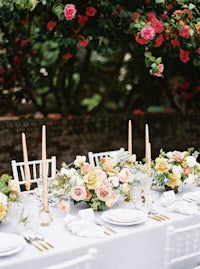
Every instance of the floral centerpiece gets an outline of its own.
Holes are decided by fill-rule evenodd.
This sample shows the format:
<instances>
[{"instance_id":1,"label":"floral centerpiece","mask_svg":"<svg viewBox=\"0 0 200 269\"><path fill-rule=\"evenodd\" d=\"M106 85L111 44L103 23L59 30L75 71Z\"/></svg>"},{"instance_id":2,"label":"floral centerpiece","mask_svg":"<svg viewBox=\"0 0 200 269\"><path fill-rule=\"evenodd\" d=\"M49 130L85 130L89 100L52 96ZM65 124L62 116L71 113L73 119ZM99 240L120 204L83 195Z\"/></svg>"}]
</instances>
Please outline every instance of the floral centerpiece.
<instances>
[{"instance_id":1,"label":"floral centerpiece","mask_svg":"<svg viewBox=\"0 0 200 269\"><path fill-rule=\"evenodd\" d=\"M56 195L61 197L67 194L69 198L73 200L74 204L76 204L83 201L96 211L99 210L103 210L114 206L118 199L118 195L120 187L120 183L125 182L130 173L128 166L133 164L134 160L135 159L131 159L128 153L124 152L122 155L117 158L109 157L101 158L99 166L93 166L87 162L85 156L77 156L75 160L72 164L68 165L67 166L64 162L61 169L58 173L56 178L52 181L50 187L50 191Z\"/></svg>"},{"instance_id":2,"label":"floral centerpiece","mask_svg":"<svg viewBox=\"0 0 200 269\"><path fill-rule=\"evenodd\" d=\"M192 148L188 148L187 151L182 151L184 152L173 150L175 151L164 152L162 148L160 151L159 157L156 158L154 162L154 184L160 186L165 186L166 190L172 189L177 192L181 185L188 182L193 183L200 172L200 165L197 159L199 152Z\"/></svg>"},{"instance_id":3,"label":"floral centerpiece","mask_svg":"<svg viewBox=\"0 0 200 269\"><path fill-rule=\"evenodd\" d=\"M0 178L0 222L6 217L7 213L8 202L11 201L11 202L16 200L18 196L18 188L17 184L12 178L12 177L7 174L3 174Z\"/></svg>"}]
</instances>

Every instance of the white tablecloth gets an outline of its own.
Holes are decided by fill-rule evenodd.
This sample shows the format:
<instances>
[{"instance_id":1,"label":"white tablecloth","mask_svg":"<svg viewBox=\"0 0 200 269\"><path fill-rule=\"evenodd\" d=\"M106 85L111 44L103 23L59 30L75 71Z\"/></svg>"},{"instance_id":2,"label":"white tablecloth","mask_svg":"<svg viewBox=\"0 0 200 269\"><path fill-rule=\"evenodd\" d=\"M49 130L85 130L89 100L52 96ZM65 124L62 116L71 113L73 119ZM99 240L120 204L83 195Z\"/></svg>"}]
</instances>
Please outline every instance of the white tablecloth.
<instances>
[{"instance_id":1,"label":"white tablecloth","mask_svg":"<svg viewBox=\"0 0 200 269\"><path fill-rule=\"evenodd\" d=\"M45 238L55 246L54 249L41 253L27 243L22 251L16 254L5 257L0 257L0 269L11 269L15 268L26 269L40 269L46 266L55 264L62 261L66 260L85 253L89 247L96 247L98 250L98 254L96 264L96 269L110 268L113 269L162 269L164 260L165 234L166 228L168 225L183 226L200 222L200 214L192 216L175 213L170 213L166 211L166 208L158 205L160 212L170 217L170 219L159 222L152 219L149 219L142 224L123 227L108 224L116 230L117 230L117 234L109 236L106 235L102 238L97 239L80 237L72 234L64 229L64 218L65 214L58 208L51 208L51 213L54 219L48 227L40 227L40 231L44 234ZM0 225L0 232L9 232L9 227L8 223L5 219ZM181 199L184 192L190 191L190 190L186 185L183 191L176 196ZM81 206L73 207L72 214L76 214ZM116 206L118 206L119 207L124 206L122 202ZM198 187L193 187L193 191L198 190ZM101 212L97 212L98 217L100 218Z\"/></svg>"}]
</instances>

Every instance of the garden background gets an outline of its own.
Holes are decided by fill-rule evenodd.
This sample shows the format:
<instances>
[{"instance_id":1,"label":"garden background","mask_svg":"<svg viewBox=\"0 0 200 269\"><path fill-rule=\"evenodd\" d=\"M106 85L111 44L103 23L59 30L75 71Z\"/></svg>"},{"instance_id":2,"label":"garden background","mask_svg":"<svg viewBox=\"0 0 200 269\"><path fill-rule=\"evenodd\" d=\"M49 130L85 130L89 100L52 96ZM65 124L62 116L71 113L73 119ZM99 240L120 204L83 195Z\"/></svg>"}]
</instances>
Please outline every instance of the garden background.
<instances>
[{"instance_id":1,"label":"garden background","mask_svg":"<svg viewBox=\"0 0 200 269\"><path fill-rule=\"evenodd\" d=\"M164 1L165 0L106 1L102 0L76 1L33 0L9 1L0 0L0 112L2 121L0 123L0 172L11 172L10 163L11 159L22 160L21 133L26 132L29 155L29 159L41 159L41 124L47 124L47 134L48 156L55 155L58 161L58 169L63 161L72 162L77 154L85 154L89 151L105 151L127 146L127 123L130 118L133 123L133 150L141 160L144 156L144 124L149 123L153 158L158 155L161 148L165 150L184 150L191 146L199 150L200 134L199 127L200 89L199 67L200 63L200 0Z\"/></svg>"}]
</instances>

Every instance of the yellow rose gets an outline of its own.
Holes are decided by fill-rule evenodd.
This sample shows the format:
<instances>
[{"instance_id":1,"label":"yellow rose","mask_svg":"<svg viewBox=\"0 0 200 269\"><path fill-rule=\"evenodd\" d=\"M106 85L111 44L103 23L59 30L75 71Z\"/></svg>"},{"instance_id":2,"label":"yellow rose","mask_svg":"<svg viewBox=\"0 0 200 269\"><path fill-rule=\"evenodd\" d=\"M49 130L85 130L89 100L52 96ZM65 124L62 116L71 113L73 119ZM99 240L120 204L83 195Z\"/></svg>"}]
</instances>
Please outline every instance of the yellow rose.
<instances>
[{"instance_id":1,"label":"yellow rose","mask_svg":"<svg viewBox=\"0 0 200 269\"><path fill-rule=\"evenodd\" d=\"M7 208L5 204L1 203L0 204L0 222L3 220L7 213Z\"/></svg>"},{"instance_id":2,"label":"yellow rose","mask_svg":"<svg viewBox=\"0 0 200 269\"><path fill-rule=\"evenodd\" d=\"M94 189L100 185L103 180L104 180L106 176L105 172L104 172L100 170L95 170L88 173L88 174L84 176L84 180L87 185L88 189Z\"/></svg>"},{"instance_id":3,"label":"yellow rose","mask_svg":"<svg viewBox=\"0 0 200 269\"><path fill-rule=\"evenodd\" d=\"M169 176L170 181L169 181L167 185L173 189L177 186L177 187L182 185L182 180L181 182L180 176L170 173Z\"/></svg>"},{"instance_id":4,"label":"yellow rose","mask_svg":"<svg viewBox=\"0 0 200 269\"><path fill-rule=\"evenodd\" d=\"M200 22L197 22L197 24L195 26L198 34L200 34Z\"/></svg>"},{"instance_id":5,"label":"yellow rose","mask_svg":"<svg viewBox=\"0 0 200 269\"><path fill-rule=\"evenodd\" d=\"M107 172L108 173L112 173L116 174L117 172L116 168L115 170L114 168L115 164L116 164L114 159L112 158L106 157L108 158L101 158L101 164L103 168L103 170Z\"/></svg>"},{"instance_id":6,"label":"yellow rose","mask_svg":"<svg viewBox=\"0 0 200 269\"><path fill-rule=\"evenodd\" d=\"M169 171L170 167L170 166L167 161L160 158L157 158L156 161L156 165L155 167L158 172L164 173L168 171Z\"/></svg>"}]
</instances>

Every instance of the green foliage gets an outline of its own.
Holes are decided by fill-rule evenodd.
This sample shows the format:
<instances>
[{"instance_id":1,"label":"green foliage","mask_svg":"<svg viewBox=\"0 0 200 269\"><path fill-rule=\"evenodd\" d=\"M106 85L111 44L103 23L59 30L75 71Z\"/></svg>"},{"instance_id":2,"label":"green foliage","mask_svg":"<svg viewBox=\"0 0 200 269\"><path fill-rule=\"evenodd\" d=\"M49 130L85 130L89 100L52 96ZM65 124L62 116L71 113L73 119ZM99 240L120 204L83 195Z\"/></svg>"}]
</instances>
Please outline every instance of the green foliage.
<instances>
[{"instance_id":1,"label":"green foliage","mask_svg":"<svg viewBox=\"0 0 200 269\"><path fill-rule=\"evenodd\" d=\"M188 70L194 70L198 74L200 62L199 31L199 2L194 0L188 1L176 1L114 0L110 1L100 0L82 1L50 0L0 0L0 96L2 100L0 104L4 109L12 110L17 112L18 105L24 100L33 104L37 110L46 115L50 112L59 112L63 115L91 113L95 110L106 110L131 111L136 104L136 99L140 99L142 95L140 83L144 82L143 78L149 79L149 74L154 76L154 80L156 84L158 79L169 76L169 72L166 67L170 56L177 59ZM64 11L67 4L75 4L76 14L72 18L66 19ZM154 36L143 38L143 31L146 26L151 26L151 30L155 31ZM185 27L191 29L187 38L180 35L180 30ZM177 46L171 44L178 41ZM127 55L131 56L127 62ZM153 23L157 21L157 27Z\"/></svg>"},{"instance_id":2,"label":"green foliage","mask_svg":"<svg viewBox=\"0 0 200 269\"><path fill-rule=\"evenodd\" d=\"M9 181L13 178L11 176L7 174L3 174L2 176L1 174L0 181L0 192L4 193L5 195L9 196L9 195L11 191L11 189L9 185L8 186Z\"/></svg>"}]
</instances>

